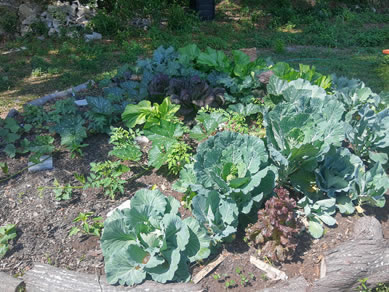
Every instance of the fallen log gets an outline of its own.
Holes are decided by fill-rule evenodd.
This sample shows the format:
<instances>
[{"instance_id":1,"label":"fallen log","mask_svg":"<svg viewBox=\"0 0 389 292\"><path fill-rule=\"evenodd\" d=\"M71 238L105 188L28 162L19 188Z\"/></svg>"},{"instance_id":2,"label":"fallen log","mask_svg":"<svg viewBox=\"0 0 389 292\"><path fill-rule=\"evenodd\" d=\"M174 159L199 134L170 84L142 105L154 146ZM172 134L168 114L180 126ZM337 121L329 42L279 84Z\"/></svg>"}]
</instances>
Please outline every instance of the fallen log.
<instances>
[{"instance_id":1,"label":"fallen log","mask_svg":"<svg viewBox=\"0 0 389 292\"><path fill-rule=\"evenodd\" d=\"M70 292L120 292L124 291L139 292L183 292L199 292L203 290L201 287L190 283L174 283L162 284L151 281L147 281L140 285L133 287L113 286L108 284L103 276L88 274L75 272L57 268L46 264L35 264L32 270L27 271L24 277L24 281L26 286L26 291L31 292Z\"/></svg>"},{"instance_id":2,"label":"fallen log","mask_svg":"<svg viewBox=\"0 0 389 292\"><path fill-rule=\"evenodd\" d=\"M21 291L22 288L23 290L24 284L23 280L13 277L5 273L1 272L0 273L0 291L3 292L16 292Z\"/></svg>"},{"instance_id":3,"label":"fallen log","mask_svg":"<svg viewBox=\"0 0 389 292\"><path fill-rule=\"evenodd\" d=\"M375 217L362 217L355 223L353 233L353 239L344 243L329 251L325 255L325 260L322 266L323 271L320 279L315 282L312 290L316 292L330 292L353 291L360 285L359 280L367 278L367 287L374 288L380 283L389 283L389 241L384 239L380 222Z\"/></svg>"}]
</instances>

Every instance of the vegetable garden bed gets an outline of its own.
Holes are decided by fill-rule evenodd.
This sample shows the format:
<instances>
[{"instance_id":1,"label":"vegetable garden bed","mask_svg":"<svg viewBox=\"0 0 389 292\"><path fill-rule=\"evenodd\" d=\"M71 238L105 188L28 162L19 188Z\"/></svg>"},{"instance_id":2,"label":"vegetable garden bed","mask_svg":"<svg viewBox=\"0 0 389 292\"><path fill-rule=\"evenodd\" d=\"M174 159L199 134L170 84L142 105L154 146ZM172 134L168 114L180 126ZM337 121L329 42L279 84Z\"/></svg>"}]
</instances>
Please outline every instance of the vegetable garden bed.
<instances>
[{"instance_id":1,"label":"vegetable garden bed","mask_svg":"<svg viewBox=\"0 0 389 292\"><path fill-rule=\"evenodd\" d=\"M305 65L296 71L284 63L271 64L259 59L252 61L242 52L234 51L231 57L210 49L202 53L194 44L176 51L172 48L156 50L152 59L139 60L135 66L123 66L115 78L103 80L99 85L101 96L75 96L79 99L86 98L87 106L77 107L73 98L54 100L43 107L27 106L21 115L1 121L0 144L4 151L0 155L3 174L0 178L1 196L0 226L8 225L4 236L0 238L0 270L20 275L32 267L33 262L46 263L73 270L104 274L104 267L108 283L134 285L149 279L159 282L187 281L218 254L228 252L227 258L207 277L199 283L210 291L260 289L274 284L265 274L249 263L250 256L256 256L285 272L289 278L302 275L311 283L320 276L320 264L323 253L349 239L354 221L362 214L373 214L381 221L384 237L389 238L388 209L385 199L389 184L387 174L389 112L386 102L359 81L321 75ZM39 172L22 171L29 161L37 164L43 155L52 155L55 169ZM133 198L125 210L115 211L107 220L107 213L129 198Z\"/></svg>"}]
</instances>

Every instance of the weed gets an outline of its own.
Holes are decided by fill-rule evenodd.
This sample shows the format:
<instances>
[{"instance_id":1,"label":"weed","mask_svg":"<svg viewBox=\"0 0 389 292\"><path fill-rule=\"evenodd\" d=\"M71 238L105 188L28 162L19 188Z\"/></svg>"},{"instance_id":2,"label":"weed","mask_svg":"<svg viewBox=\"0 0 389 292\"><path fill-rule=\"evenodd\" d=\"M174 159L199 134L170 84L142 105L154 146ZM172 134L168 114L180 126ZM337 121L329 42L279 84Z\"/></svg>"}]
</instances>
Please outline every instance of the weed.
<instances>
[{"instance_id":1,"label":"weed","mask_svg":"<svg viewBox=\"0 0 389 292\"><path fill-rule=\"evenodd\" d=\"M281 54L285 52L285 44L283 40L281 39L276 39L273 44L273 49L274 49L276 53Z\"/></svg>"},{"instance_id":2,"label":"weed","mask_svg":"<svg viewBox=\"0 0 389 292\"><path fill-rule=\"evenodd\" d=\"M191 158L191 154L188 152L190 152L192 148L190 146L183 142L179 142L172 146L172 150L168 156L167 162L168 168L170 173L177 175L181 170L187 163L190 163Z\"/></svg>"},{"instance_id":3,"label":"weed","mask_svg":"<svg viewBox=\"0 0 389 292\"><path fill-rule=\"evenodd\" d=\"M102 187L105 191L104 194L108 196L112 199L114 199L117 192L124 194L124 185L126 181L120 178L122 175L130 170L127 166L123 165L120 161L113 162L108 160L108 161L96 163L91 163L91 175L87 178L87 182L85 185L86 188L98 188Z\"/></svg>"},{"instance_id":4,"label":"weed","mask_svg":"<svg viewBox=\"0 0 389 292\"><path fill-rule=\"evenodd\" d=\"M71 228L70 232L69 232L68 236L72 236L77 234L80 232L84 234L85 235L91 236L96 236L100 237L102 229L103 229L103 222L102 224L103 218L101 217L92 217L93 213L94 212L88 212L84 213L80 212L78 216L72 221L75 223L80 222L81 224L80 228L76 226Z\"/></svg>"},{"instance_id":5,"label":"weed","mask_svg":"<svg viewBox=\"0 0 389 292\"><path fill-rule=\"evenodd\" d=\"M16 230L16 226L13 224L7 224L9 225L1 226L0 227L0 259L5 256L5 255L9 249L9 242L17 236Z\"/></svg>"}]
</instances>

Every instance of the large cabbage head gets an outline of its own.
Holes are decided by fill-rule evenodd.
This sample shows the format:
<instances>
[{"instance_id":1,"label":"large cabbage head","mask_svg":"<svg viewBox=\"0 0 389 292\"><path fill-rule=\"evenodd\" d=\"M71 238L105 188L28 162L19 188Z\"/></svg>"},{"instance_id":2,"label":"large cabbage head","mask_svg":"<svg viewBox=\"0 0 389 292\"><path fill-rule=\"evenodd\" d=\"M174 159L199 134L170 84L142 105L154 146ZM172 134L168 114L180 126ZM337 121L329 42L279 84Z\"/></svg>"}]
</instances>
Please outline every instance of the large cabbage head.
<instances>
[{"instance_id":1,"label":"large cabbage head","mask_svg":"<svg viewBox=\"0 0 389 292\"><path fill-rule=\"evenodd\" d=\"M276 175L276 171L275 167L269 165L269 158L263 141L257 137L226 131L217 134L201 144L198 147L193 170L196 177L196 183L191 185L191 189L201 195L205 196L211 191L217 191L222 198L231 199L236 202L240 212L247 214L251 211L254 202L260 202L264 196L271 193L274 187Z\"/></svg>"}]
</instances>

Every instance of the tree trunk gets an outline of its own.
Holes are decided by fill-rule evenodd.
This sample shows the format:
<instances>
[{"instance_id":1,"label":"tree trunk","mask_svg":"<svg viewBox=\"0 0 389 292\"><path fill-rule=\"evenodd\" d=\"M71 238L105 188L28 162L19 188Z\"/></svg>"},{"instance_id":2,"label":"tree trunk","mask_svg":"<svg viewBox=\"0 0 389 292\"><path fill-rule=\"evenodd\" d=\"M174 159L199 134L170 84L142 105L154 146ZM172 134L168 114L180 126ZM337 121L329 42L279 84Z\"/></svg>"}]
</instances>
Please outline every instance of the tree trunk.
<instances>
[{"instance_id":1,"label":"tree trunk","mask_svg":"<svg viewBox=\"0 0 389 292\"><path fill-rule=\"evenodd\" d=\"M57 268L50 265L42 264L35 264L33 269L25 273L24 279L26 287L26 291L31 292L70 292L119 292L123 291L144 292L174 292L172 291L181 292L198 292L202 291L202 288L196 285L188 283L161 284L156 282L148 281L140 285L133 287L113 286L108 284L102 276L87 274L70 271Z\"/></svg>"},{"instance_id":2,"label":"tree trunk","mask_svg":"<svg viewBox=\"0 0 389 292\"><path fill-rule=\"evenodd\" d=\"M383 238L381 225L377 219L373 217L363 217L356 222L354 226L354 235L353 239L340 245L326 253L325 258L325 266L321 269L326 271L324 277L315 282L312 290L316 292L325 292L352 291L359 286L359 280L367 278L367 284L369 288L375 287L380 283L389 283L389 241Z\"/></svg>"}]
</instances>

